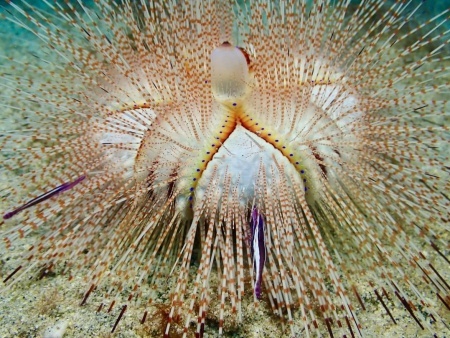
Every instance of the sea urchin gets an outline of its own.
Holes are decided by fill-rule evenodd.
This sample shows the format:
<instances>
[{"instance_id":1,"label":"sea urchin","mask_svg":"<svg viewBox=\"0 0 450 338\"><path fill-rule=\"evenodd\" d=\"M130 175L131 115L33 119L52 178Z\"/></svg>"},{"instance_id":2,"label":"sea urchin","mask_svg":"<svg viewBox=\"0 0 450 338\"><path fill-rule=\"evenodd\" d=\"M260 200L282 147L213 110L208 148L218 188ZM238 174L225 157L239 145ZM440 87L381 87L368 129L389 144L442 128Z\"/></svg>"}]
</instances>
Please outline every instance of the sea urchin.
<instances>
[{"instance_id":1,"label":"sea urchin","mask_svg":"<svg viewBox=\"0 0 450 338\"><path fill-rule=\"evenodd\" d=\"M449 142L448 111L448 32L444 28L450 9L420 25L411 20L422 8L401 0L387 6L384 1L368 0L353 6L350 1L267 1L97 0L89 5L73 1L43 1L41 8L24 1L8 1L6 19L33 34L43 46L26 62L6 56L1 67L2 105L26 120L19 129L3 118L0 145L8 181L2 192L5 205L1 233L7 248L21 237L40 235L21 262L4 276L6 291L19 279L34 272L42 275L52 270L72 274L85 270L88 288L81 303L85 304L94 291L106 288L99 310L121 304L120 319L130 303L142 297L142 285L154 285L156 280L176 275L176 282L169 297L165 336L180 329L187 336L192 329L202 337L211 310L218 314L218 331L223 332L225 313L241 319L244 299L267 303L276 315L287 320L292 335L363 335L365 324L357 319L366 306L359 288L368 289L395 323L391 308L401 307L419 327L439 335L449 328L441 309L450 307L450 294L448 265L449 237L449 164L445 152ZM144 321L153 300L150 296L142 311Z\"/></svg>"}]
</instances>

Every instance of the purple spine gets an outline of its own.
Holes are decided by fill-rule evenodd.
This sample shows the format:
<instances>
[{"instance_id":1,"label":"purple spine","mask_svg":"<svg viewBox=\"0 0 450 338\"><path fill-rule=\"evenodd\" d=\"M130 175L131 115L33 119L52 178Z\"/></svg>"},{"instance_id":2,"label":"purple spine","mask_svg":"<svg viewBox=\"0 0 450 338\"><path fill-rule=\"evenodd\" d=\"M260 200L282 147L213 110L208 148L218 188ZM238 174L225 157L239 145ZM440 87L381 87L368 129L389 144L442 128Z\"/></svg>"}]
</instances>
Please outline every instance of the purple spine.
<instances>
[{"instance_id":1,"label":"purple spine","mask_svg":"<svg viewBox=\"0 0 450 338\"><path fill-rule=\"evenodd\" d=\"M250 221L251 229L251 252L253 261L253 265L255 276L254 293L257 299L261 299L262 287L262 277L266 256L266 250L264 234L264 220L262 216L259 212L257 208L253 208Z\"/></svg>"},{"instance_id":2,"label":"purple spine","mask_svg":"<svg viewBox=\"0 0 450 338\"><path fill-rule=\"evenodd\" d=\"M73 182L67 182L31 200L10 212L3 215L3 219L9 219L11 218L20 212L30 207L38 204L60 193L68 190L72 188L79 183L84 180L86 176L82 175Z\"/></svg>"}]
</instances>

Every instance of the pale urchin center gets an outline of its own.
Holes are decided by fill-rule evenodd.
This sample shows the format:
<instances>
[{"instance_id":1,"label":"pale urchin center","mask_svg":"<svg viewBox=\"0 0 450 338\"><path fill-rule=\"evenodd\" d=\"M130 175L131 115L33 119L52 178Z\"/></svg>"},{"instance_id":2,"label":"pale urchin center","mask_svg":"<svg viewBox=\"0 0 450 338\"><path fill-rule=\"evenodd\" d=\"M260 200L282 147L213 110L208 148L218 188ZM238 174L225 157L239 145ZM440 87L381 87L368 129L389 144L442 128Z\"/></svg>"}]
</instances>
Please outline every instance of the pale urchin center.
<instances>
[{"instance_id":1,"label":"pale urchin center","mask_svg":"<svg viewBox=\"0 0 450 338\"><path fill-rule=\"evenodd\" d=\"M220 195L229 194L223 190L225 177L229 177L231 186L238 188L239 203L243 206L248 206L255 202L256 195L256 191L261 190L262 186L258 186L261 173L265 171L266 182L268 186L272 185L279 174L277 167L282 166L290 174L300 182L300 176L296 174L295 169L283 155L269 143L259 138L239 124L210 162L207 167L198 183L195 193L196 199L202 200L213 179L218 181L216 193Z\"/></svg>"}]
</instances>

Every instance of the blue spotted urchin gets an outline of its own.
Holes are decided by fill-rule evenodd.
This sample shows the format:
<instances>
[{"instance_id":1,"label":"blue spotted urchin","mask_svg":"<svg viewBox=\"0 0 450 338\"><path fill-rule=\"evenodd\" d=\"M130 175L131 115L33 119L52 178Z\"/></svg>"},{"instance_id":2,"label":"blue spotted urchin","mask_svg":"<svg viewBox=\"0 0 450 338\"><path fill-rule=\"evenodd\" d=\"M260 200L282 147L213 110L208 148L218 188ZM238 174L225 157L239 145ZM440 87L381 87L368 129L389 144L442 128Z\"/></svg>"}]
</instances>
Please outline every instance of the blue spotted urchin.
<instances>
[{"instance_id":1,"label":"blue spotted urchin","mask_svg":"<svg viewBox=\"0 0 450 338\"><path fill-rule=\"evenodd\" d=\"M43 7L34 7L27 1L9 2L6 18L34 35L44 45L30 61L19 61L6 55L1 70L1 86L10 91L3 104L29 120L24 128L10 130L5 122L0 140L3 157L2 169L11 177L20 175L19 183L5 183L2 235L7 248L23 236L41 234L19 264L4 276L6 291L22 277L33 274L86 272L87 290L81 303L85 304L93 293L105 291L99 311L119 305L121 310L113 332L129 305L142 297L141 289L161 278L177 277L169 297L164 334L203 335L210 313L215 313L221 335L225 317L241 320L246 299L267 304L276 316L286 319L292 335L364 336L364 323L357 318L368 306L359 289L368 290L395 324L394 308L401 308L420 328L439 336L449 329L444 308L450 309L450 289L448 281L449 219L449 164L445 152L449 140L448 67L448 33L444 28L450 9L420 25L411 20L422 8L400 0L386 7L384 1L374 0L351 5L350 1L192 1L96 0L94 4L43 1ZM141 305L144 322L154 300L151 294Z\"/></svg>"}]
</instances>

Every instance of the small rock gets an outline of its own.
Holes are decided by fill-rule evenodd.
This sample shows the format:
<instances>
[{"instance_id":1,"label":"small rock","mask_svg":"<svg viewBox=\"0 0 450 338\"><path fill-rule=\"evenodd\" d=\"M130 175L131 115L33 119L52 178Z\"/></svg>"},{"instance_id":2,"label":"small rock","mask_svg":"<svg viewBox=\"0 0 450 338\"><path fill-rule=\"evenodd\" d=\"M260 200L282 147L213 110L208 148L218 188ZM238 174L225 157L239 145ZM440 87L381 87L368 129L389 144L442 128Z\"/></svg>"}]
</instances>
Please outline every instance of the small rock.
<instances>
[{"instance_id":1,"label":"small rock","mask_svg":"<svg viewBox=\"0 0 450 338\"><path fill-rule=\"evenodd\" d=\"M64 320L62 320L57 322L54 326L47 328L44 332L43 338L62 338L66 330L68 325L68 321Z\"/></svg>"}]
</instances>

